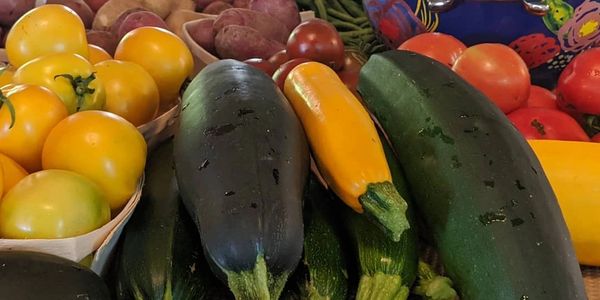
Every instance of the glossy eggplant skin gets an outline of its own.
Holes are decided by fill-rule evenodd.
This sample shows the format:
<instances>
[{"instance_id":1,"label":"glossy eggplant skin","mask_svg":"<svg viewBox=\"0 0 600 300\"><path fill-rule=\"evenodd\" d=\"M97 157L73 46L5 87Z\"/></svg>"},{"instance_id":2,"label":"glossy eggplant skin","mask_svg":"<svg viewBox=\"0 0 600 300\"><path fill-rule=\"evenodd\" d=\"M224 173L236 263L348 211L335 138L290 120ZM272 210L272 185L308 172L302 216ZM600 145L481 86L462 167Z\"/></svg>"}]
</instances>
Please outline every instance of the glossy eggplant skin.
<instances>
[{"instance_id":1,"label":"glossy eggplant skin","mask_svg":"<svg viewBox=\"0 0 600 300\"><path fill-rule=\"evenodd\" d=\"M0 251L0 298L18 300L34 299L57 300L74 300L78 299L101 300L110 300L110 293L103 279L89 269L79 264L61 257L43 253L12 250L14 251Z\"/></svg>"},{"instance_id":2,"label":"glossy eggplant skin","mask_svg":"<svg viewBox=\"0 0 600 300\"><path fill-rule=\"evenodd\" d=\"M229 272L241 272L253 270L259 258L264 258L269 275L275 277L292 273L301 258L303 240L302 196L309 169L309 154L305 133L291 106L272 80L260 70L235 60L221 60L207 66L192 81L184 93L179 128L175 135L175 167L181 194L185 206L197 225L206 256L217 275L225 281Z\"/></svg>"}]
</instances>

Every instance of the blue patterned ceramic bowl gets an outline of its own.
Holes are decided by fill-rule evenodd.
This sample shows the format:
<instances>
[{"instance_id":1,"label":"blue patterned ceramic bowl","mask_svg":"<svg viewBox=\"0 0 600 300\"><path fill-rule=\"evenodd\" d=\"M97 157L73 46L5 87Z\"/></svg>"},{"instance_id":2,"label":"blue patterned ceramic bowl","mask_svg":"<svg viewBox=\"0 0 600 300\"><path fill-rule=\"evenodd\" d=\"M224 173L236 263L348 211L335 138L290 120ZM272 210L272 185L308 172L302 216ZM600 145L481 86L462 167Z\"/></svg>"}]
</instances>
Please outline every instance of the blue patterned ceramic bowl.
<instances>
[{"instance_id":1,"label":"blue patterned ceramic bowl","mask_svg":"<svg viewBox=\"0 0 600 300\"><path fill-rule=\"evenodd\" d=\"M469 46L474 44L488 42L503 43L509 45L519 53L529 67L533 83L550 88L554 87L561 71L574 56L583 50L600 44L600 0L542 0L542 4L549 10L543 15L537 15L527 10L523 1L505 1L465 0L453 3L443 12L434 12L427 1L441 1L439 0L362 0L371 22L378 35L388 47L395 48L407 39L417 34L428 31L436 31L453 35ZM453 0L441 0L448 2Z\"/></svg>"}]
</instances>

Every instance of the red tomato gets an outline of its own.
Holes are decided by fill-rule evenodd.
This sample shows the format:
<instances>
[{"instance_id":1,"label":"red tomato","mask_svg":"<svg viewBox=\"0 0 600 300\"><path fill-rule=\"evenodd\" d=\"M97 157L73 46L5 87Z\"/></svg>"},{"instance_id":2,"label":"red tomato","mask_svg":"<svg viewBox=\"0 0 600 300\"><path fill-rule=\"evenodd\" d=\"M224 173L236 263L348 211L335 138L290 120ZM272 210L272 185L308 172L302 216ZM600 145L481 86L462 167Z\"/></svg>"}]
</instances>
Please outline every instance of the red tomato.
<instances>
[{"instance_id":1,"label":"red tomato","mask_svg":"<svg viewBox=\"0 0 600 300\"><path fill-rule=\"evenodd\" d=\"M524 105L529 96L530 84L530 75L527 66L520 56L511 48L502 44L478 44L467 49L456 61L452 69L491 99L504 113L508 113Z\"/></svg>"},{"instance_id":2,"label":"red tomato","mask_svg":"<svg viewBox=\"0 0 600 300\"><path fill-rule=\"evenodd\" d=\"M344 64L343 69L337 72L339 77L352 92L356 95L356 87L358 82L360 71L365 62L365 58L359 52L351 50L345 50L345 55Z\"/></svg>"},{"instance_id":3,"label":"red tomato","mask_svg":"<svg viewBox=\"0 0 600 300\"><path fill-rule=\"evenodd\" d=\"M292 31L287 42L286 49L290 59L297 58L304 58L325 64L337 71L343 67L344 61L344 45L340 35L332 24L322 19L311 19L300 24Z\"/></svg>"},{"instance_id":4,"label":"red tomato","mask_svg":"<svg viewBox=\"0 0 600 300\"><path fill-rule=\"evenodd\" d=\"M592 137L591 141L594 142L600 143L600 133L598 133Z\"/></svg>"},{"instance_id":5,"label":"red tomato","mask_svg":"<svg viewBox=\"0 0 600 300\"><path fill-rule=\"evenodd\" d=\"M556 95L550 91L542 87L534 85L531 85L529 97L526 103L525 107L538 107L545 108L558 109L556 101Z\"/></svg>"},{"instance_id":6,"label":"red tomato","mask_svg":"<svg viewBox=\"0 0 600 300\"><path fill-rule=\"evenodd\" d=\"M272 63L267 60L260 58L252 58L244 61L244 62L253 66L264 72L270 77L272 76L276 69L276 68Z\"/></svg>"},{"instance_id":7,"label":"red tomato","mask_svg":"<svg viewBox=\"0 0 600 300\"><path fill-rule=\"evenodd\" d=\"M305 62L309 62L311 60L304 58L297 58L289 61L281 65L275 72L272 77L275 82L280 89L282 91L283 91L285 79L291 70L298 65Z\"/></svg>"},{"instance_id":8,"label":"red tomato","mask_svg":"<svg viewBox=\"0 0 600 300\"><path fill-rule=\"evenodd\" d=\"M280 68L278 67L289 60L289 57L286 50L284 49L276 53L267 60L272 63L274 65L275 69Z\"/></svg>"},{"instance_id":9,"label":"red tomato","mask_svg":"<svg viewBox=\"0 0 600 300\"><path fill-rule=\"evenodd\" d=\"M540 139L559 140L582 141L589 141L589 138L577 121L567 114L558 110L546 108L521 108L507 115L511 121L523 135L527 139Z\"/></svg>"},{"instance_id":10,"label":"red tomato","mask_svg":"<svg viewBox=\"0 0 600 300\"><path fill-rule=\"evenodd\" d=\"M559 78L557 88L557 93L558 101L563 102L564 106L580 113L591 114L596 115L600 114L600 48L593 48L583 52L575 57L562 72Z\"/></svg>"},{"instance_id":11,"label":"red tomato","mask_svg":"<svg viewBox=\"0 0 600 300\"><path fill-rule=\"evenodd\" d=\"M427 33L419 34L407 40L396 49L401 50L406 50L418 53L434 59L447 66L452 67L457 59L467 48L461 41L450 35L436 32L429 32Z\"/></svg>"}]
</instances>

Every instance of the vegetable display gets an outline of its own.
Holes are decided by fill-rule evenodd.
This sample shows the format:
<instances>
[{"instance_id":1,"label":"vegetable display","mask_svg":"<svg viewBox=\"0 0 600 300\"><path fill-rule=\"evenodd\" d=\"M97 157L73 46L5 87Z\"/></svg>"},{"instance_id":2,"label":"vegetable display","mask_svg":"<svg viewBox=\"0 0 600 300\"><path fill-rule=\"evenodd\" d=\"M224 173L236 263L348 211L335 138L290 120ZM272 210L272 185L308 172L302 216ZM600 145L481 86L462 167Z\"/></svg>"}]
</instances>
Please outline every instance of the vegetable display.
<instances>
[{"instance_id":1,"label":"vegetable display","mask_svg":"<svg viewBox=\"0 0 600 300\"><path fill-rule=\"evenodd\" d=\"M503 299L535 298L572 299L586 299L581 272L557 201L540 164L526 142L497 107L487 98L445 66L427 57L406 51L390 51L373 55L362 69L358 88L365 102L381 124L392 144L405 171L409 187L416 199L415 203L432 235L448 275L454 282L462 299L489 299L490 295ZM528 270L548 270L533 273Z\"/></svg>"},{"instance_id":2,"label":"vegetable display","mask_svg":"<svg viewBox=\"0 0 600 300\"><path fill-rule=\"evenodd\" d=\"M399 14L406 5L403 1L311 0L0 0L0 80L0 295L21 299L85 299L362 300L596 299L588 272L600 266L600 204L600 109L599 87L600 53L596 47L557 56L555 42L533 49L530 42L554 39L533 34L508 45L496 39L468 46L455 36L434 31L439 15L424 1L416 6L420 18ZM537 86L532 61L560 70L569 62L553 88ZM594 23L586 23L578 33L594 32ZM560 19L551 0L551 16L543 21Z\"/></svg>"}]
</instances>

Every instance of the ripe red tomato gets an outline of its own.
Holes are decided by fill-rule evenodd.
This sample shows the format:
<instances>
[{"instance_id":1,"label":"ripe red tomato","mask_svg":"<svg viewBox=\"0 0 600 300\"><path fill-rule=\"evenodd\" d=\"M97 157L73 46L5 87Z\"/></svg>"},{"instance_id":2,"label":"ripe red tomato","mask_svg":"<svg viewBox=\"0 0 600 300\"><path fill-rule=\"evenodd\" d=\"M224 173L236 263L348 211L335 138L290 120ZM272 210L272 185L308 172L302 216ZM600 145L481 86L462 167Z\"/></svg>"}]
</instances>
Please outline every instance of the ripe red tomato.
<instances>
[{"instance_id":1,"label":"ripe red tomato","mask_svg":"<svg viewBox=\"0 0 600 300\"><path fill-rule=\"evenodd\" d=\"M297 58L289 61L281 65L275 72L272 77L276 84L280 89L282 91L283 91L285 80L287 76L292 69L298 65L302 63L311 61L311 60L304 58Z\"/></svg>"},{"instance_id":2,"label":"ripe red tomato","mask_svg":"<svg viewBox=\"0 0 600 300\"><path fill-rule=\"evenodd\" d=\"M600 48L593 48L583 52L575 57L562 72L559 78L557 88L557 93L558 101L563 103L564 107L581 113L597 115L600 114L600 77Z\"/></svg>"},{"instance_id":3,"label":"ripe red tomato","mask_svg":"<svg viewBox=\"0 0 600 300\"><path fill-rule=\"evenodd\" d=\"M356 89L358 82L360 71L366 60L359 52L352 50L346 50L345 55L344 64L343 69L337 72L339 77L352 92L357 95Z\"/></svg>"},{"instance_id":4,"label":"ripe red tomato","mask_svg":"<svg viewBox=\"0 0 600 300\"><path fill-rule=\"evenodd\" d=\"M304 58L325 64L337 71L343 67L344 61L344 45L340 35L332 24L319 18L305 21L296 27L291 33L287 42L286 50L290 59L297 58Z\"/></svg>"},{"instance_id":5,"label":"ripe red tomato","mask_svg":"<svg viewBox=\"0 0 600 300\"><path fill-rule=\"evenodd\" d=\"M529 97L526 103L525 107L538 107L545 108L558 109L556 101L556 95L550 91L542 87L534 85L531 85Z\"/></svg>"},{"instance_id":6,"label":"ripe red tomato","mask_svg":"<svg viewBox=\"0 0 600 300\"><path fill-rule=\"evenodd\" d=\"M253 58L243 61L246 63L264 72L270 77L272 76L276 69L274 65L270 62L267 60L260 58Z\"/></svg>"},{"instance_id":7,"label":"ripe red tomato","mask_svg":"<svg viewBox=\"0 0 600 300\"><path fill-rule=\"evenodd\" d=\"M289 60L289 57L287 53L287 50L284 49L276 53L267 60L272 63L274 65L275 69L280 68L278 67Z\"/></svg>"},{"instance_id":8,"label":"ripe red tomato","mask_svg":"<svg viewBox=\"0 0 600 300\"><path fill-rule=\"evenodd\" d=\"M418 53L434 59L447 66L452 67L457 59L467 48L461 41L450 35L436 32L427 32L415 36L407 40L396 49L401 50L406 50Z\"/></svg>"},{"instance_id":9,"label":"ripe red tomato","mask_svg":"<svg viewBox=\"0 0 600 300\"><path fill-rule=\"evenodd\" d=\"M527 139L540 139L559 140L582 141L589 141L589 138L577 121L567 114L558 110L546 108L521 108L507 115L511 121L523 135Z\"/></svg>"},{"instance_id":10,"label":"ripe red tomato","mask_svg":"<svg viewBox=\"0 0 600 300\"><path fill-rule=\"evenodd\" d=\"M591 141L594 142L600 143L600 133L598 133L592 137Z\"/></svg>"},{"instance_id":11,"label":"ripe red tomato","mask_svg":"<svg viewBox=\"0 0 600 300\"><path fill-rule=\"evenodd\" d=\"M479 44L467 48L454 64L452 69L493 101L504 113L508 113L524 105L529 96L530 84L530 75L527 66L520 56L511 48L502 44Z\"/></svg>"}]
</instances>

